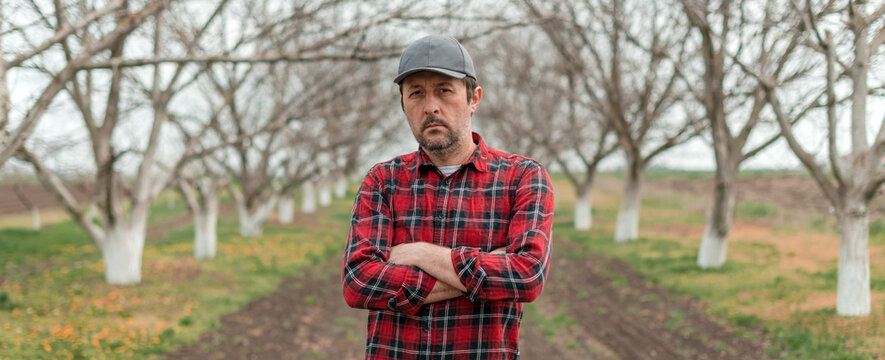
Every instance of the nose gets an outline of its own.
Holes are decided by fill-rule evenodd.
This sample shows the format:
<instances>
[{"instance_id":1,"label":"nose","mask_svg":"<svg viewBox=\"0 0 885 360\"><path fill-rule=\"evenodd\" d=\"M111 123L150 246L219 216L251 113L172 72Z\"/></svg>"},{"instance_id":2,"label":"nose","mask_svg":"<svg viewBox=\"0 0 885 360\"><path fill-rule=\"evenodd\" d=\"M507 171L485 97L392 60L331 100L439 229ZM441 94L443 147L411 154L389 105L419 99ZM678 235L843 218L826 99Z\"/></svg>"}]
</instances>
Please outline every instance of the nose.
<instances>
[{"instance_id":1,"label":"nose","mask_svg":"<svg viewBox=\"0 0 885 360\"><path fill-rule=\"evenodd\" d=\"M429 94L425 97L424 110L425 115L435 114L439 114L439 102L433 94Z\"/></svg>"}]
</instances>

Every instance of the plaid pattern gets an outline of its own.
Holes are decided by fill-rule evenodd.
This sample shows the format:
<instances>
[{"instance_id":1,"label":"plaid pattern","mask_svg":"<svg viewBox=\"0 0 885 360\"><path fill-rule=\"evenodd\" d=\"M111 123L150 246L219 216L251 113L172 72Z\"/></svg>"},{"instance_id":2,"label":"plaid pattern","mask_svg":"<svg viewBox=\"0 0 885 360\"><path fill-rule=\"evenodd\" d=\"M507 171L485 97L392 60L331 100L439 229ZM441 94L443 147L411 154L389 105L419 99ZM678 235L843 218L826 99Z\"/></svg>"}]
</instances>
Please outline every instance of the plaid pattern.
<instances>
[{"instance_id":1,"label":"plaid pattern","mask_svg":"<svg viewBox=\"0 0 885 360\"><path fill-rule=\"evenodd\" d=\"M349 238L343 263L342 279L345 299L351 307L370 309L367 330L366 359L518 359L518 330L522 317L522 302L530 302L540 294L547 272L550 249L553 209L553 191L546 171L537 161L486 147L479 135L474 133L473 138L478 147L472 158L453 174L445 179L421 150L374 166L364 180L355 201ZM417 267L386 263L391 246L414 241L425 241L452 248L452 260L461 281L467 289L465 296L426 305L422 304L437 280ZM507 254L489 254L493 250L507 245Z\"/></svg>"}]
</instances>

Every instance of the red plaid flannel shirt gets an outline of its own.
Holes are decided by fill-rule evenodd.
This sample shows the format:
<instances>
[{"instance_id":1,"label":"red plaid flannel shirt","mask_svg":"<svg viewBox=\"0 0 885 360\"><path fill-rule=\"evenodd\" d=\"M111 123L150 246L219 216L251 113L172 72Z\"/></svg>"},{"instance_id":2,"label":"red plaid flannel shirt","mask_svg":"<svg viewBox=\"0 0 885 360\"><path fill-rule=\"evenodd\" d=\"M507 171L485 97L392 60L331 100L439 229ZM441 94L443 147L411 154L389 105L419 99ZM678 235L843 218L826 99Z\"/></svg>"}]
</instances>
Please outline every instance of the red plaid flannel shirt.
<instances>
[{"instance_id":1,"label":"red plaid flannel shirt","mask_svg":"<svg viewBox=\"0 0 885 360\"><path fill-rule=\"evenodd\" d=\"M486 147L479 135L474 133L473 138L478 145L473 157L445 179L421 150L374 166L363 181L354 204L351 229L343 263L342 277L345 301L352 307L369 309L366 351L366 359L518 359L518 330L522 317L522 302L530 302L539 295L545 281L550 251L552 218L554 208L552 187L546 170L535 160ZM452 261L461 281L468 290L463 296L427 305L423 302L437 281L417 267L386 263L392 245L424 241L452 248ZM489 254L493 249L507 246L507 254Z\"/></svg>"}]
</instances>

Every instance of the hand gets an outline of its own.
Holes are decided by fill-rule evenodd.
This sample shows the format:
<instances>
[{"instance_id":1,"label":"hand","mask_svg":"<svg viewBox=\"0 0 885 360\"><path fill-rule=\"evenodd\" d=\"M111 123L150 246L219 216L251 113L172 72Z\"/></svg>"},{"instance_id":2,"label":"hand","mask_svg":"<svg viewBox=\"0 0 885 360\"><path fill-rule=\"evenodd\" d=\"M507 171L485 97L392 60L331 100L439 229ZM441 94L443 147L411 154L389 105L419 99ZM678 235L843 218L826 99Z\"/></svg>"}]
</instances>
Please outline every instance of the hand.
<instances>
[{"instance_id":1,"label":"hand","mask_svg":"<svg viewBox=\"0 0 885 360\"><path fill-rule=\"evenodd\" d=\"M490 253L491 254L506 254L506 246L492 250Z\"/></svg>"},{"instance_id":2,"label":"hand","mask_svg":"<svg viewBox=\"0 0 885 360\"><path fill-rule=\"evenodd\" d=\"M418 241L420 242L398 244L392 247L389 255L387 261L393 263L400 265L418 265L420 260L424 255L425 246L432 245L428 243Z\"/></svg>"}]
</instances>

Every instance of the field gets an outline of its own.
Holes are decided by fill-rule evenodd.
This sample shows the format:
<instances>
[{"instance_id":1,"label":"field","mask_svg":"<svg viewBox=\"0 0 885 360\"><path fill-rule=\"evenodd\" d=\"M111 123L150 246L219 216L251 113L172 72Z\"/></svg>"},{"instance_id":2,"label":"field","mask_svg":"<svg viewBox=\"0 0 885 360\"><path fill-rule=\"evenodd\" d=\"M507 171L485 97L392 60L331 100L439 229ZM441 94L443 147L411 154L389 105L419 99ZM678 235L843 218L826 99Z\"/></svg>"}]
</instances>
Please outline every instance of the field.
<instances>
[{"instance_id":1,"label":"field","mask_svg":"<svg viewBox=\"0 0 885 360\"><path fill-rule=\"evenodd\" d=\"M594 227L589 233L572 230L573 193L565 181L555 178L557 209L550 277L541 298L527 306L521 334L522 358L585 359L589 358L846 359L882 358L885 348L885 227L880 204L874 207L871 230L873 309L869 318L838 318L834 312L837 250L834 224L813 183L805 176L760 174L743 179L727 266L715 271L697 270L694 262L708 204L710 180L707 174L651 173L643 188L641 240L616 246L611 238L620 192L618 176L602 175L593 191ZM340 296L340 256L346 235L351 199L345 198L314 215L297 215L295 224L284 226L271 222L260 239L240 239L231 212L223 212L218 258L201 262L192 258L192 228L186 225L181 201L172 207L160 200L151 219L152 232L145 250L142 285L126 287L104 285L99 252L74 224L59 216L40 232L25 230L30 220L23 216L21 228L12 227L11 216L0 221L0 359L78 358L288 358L345 359L360 358L365 334L365 312L347 308Z\"/></svg>"}]
</instances>

